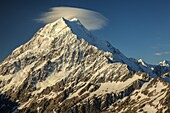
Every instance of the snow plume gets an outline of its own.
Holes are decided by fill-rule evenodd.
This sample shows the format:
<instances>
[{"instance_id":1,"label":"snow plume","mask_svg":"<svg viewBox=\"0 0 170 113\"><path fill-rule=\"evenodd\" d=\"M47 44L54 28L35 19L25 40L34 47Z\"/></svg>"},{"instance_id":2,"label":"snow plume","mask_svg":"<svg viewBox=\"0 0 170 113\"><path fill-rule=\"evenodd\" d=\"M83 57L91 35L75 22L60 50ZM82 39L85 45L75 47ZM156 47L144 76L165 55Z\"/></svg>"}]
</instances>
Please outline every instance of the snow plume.
<instances>
[{"instance_id":1,"label":"snow plume","mask_svg":"<svg viewBox=\"0 0 170 113\"><path fill-rule=\"evenodd\" d=\"M53 22L62 17L64 17L66 19L70 19L75 18L79 19L82 24L89 30L98 30L104 27L107 23L107 18L106 18L101 14L97 12L85 9L69 7L54 7L52 8L51 8L49 12L47 12L43 13L39 19L35 19L39 22L48 23Z\"/></svg>"}]
</instances>

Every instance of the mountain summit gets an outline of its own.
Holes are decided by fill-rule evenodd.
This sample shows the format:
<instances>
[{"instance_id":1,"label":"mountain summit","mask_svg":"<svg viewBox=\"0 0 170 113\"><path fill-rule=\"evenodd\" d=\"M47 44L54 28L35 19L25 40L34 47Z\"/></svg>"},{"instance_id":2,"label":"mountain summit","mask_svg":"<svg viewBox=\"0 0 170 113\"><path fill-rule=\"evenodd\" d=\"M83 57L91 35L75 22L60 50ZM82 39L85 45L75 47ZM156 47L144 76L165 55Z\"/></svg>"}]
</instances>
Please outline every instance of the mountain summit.
<instances>
[{"instance_id":1,"label":"mountain summit","mask_svg":"<svg viewBox=\"0 0 170 113\"><path fill-rule=\"evenodd\" d=\"M168 112L170 109L169 102L170 92L168 78L168 70L159 72L165 67L169 70L168 66L160 65L156 66L148 64L141 60L129 59L107 41L101 40L95 37L83 26L79 20L75 18L70 20L61 18L56 21L48 24L42 28L35 34L31 40L14 50L0 65L0 108L0 112L17 112L26 113L30 112L45 113L49 112L60 113L92 113L131 112L147 112L151 111L158 112Z\"/></svg>"}]
</instances>

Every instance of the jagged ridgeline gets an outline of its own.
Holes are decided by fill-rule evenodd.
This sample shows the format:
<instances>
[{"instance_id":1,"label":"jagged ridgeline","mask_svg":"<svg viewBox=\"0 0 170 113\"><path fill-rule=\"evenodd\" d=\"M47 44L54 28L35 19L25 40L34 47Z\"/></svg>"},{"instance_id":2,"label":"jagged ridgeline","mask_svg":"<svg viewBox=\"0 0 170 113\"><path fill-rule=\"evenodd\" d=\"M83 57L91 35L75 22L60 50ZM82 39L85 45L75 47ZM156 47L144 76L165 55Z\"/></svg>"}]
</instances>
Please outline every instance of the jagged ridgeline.
<instances>
[{"instance_id":1,"label":"jagged ridgeline","mask_svg":"<svg viewBox=\"0 0 170 113\"><path fill-rule=\"evenodd\" d=\"M170 70L168 61L156 66L147 64L141 60L130 59L125 56L117 49L112 46L109 42L100 40L92 35L77 19L68 20L61 18L56 21L48 24L42 28L35 34L31 40L14 50L0 65L0 112L5 113L11 112L24 113L100 113L134 113L136 112L169 113L170 109L170 93L169 80Z\"/></svg>"}]
</instances>

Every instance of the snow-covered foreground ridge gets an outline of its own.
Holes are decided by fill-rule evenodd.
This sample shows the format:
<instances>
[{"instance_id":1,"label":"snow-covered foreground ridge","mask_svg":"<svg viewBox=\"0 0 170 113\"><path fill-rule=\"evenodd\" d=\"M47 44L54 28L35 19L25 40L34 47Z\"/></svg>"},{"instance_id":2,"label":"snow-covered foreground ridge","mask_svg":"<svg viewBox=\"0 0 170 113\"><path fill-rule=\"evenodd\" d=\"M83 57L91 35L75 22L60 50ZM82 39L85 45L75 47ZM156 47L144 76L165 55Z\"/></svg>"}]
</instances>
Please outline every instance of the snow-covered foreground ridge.
<instances>
[{"instance_id":1,"label":"snow-covered foreground ridge","mask_svg":"<svg viewBox=\"0 0 170 113\"><path fill-rule=\"evenodd\" d=\"M1 95L0 112L40 112L72 113L76 113L123 112L141 112L145 111L148 112L151 110L154 112L168 112L170 109L169 102L165 103L165 99L167 102L169 95L169 83L170 69L168 61L164 61L157 65L150 65L141 60L139 60L128 58L115 48L107 41L101 40L95 37L82 25L78 19L67 20L61 17L60 19L43 27L35 34L31 40L14 50L0 65L0 89ZM132 102L122 107L123 102ZM128 106L134 103L134 106L128 107Z\"/></svg>"}]
</instances>

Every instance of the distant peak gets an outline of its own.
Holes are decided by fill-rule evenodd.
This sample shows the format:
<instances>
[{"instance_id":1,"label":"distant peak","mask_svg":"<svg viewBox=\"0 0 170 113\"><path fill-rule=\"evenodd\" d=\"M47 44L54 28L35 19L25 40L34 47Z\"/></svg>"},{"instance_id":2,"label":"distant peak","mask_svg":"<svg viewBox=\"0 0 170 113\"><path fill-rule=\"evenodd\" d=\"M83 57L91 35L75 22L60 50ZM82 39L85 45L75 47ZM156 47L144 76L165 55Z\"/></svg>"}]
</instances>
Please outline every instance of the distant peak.
<instances>
[{"instance_id":1,"label":"distant peak","mask_svg":"<svg viewBox=\"0 0 170 113\"><path fill-rule=\"evenodd\" d=\"M165 60L161 62L160 61L159 65L164 66L168 66L169 68L170 64L170 61Z\"/></svg>"},{"instance_id":2,"label":"distant peak","mask_svg":"<svg viewBox=\"0 0 170 113\"><path fill-rule=\"evenodd\" d=\"M141 63L143 66L147 67L146 63L141 59L140 60L139 58L138 63Z\"/></svg>"},{"instance_id":3,"label":"distant peak","mask_svg":"<svg viewBox=\"0 0 170 113\"><path fill-rule=\"evenodd\" d=\"M138 62L143 62L143 60L141 59L139 59Z\"/></svg>"}]
</instances>

